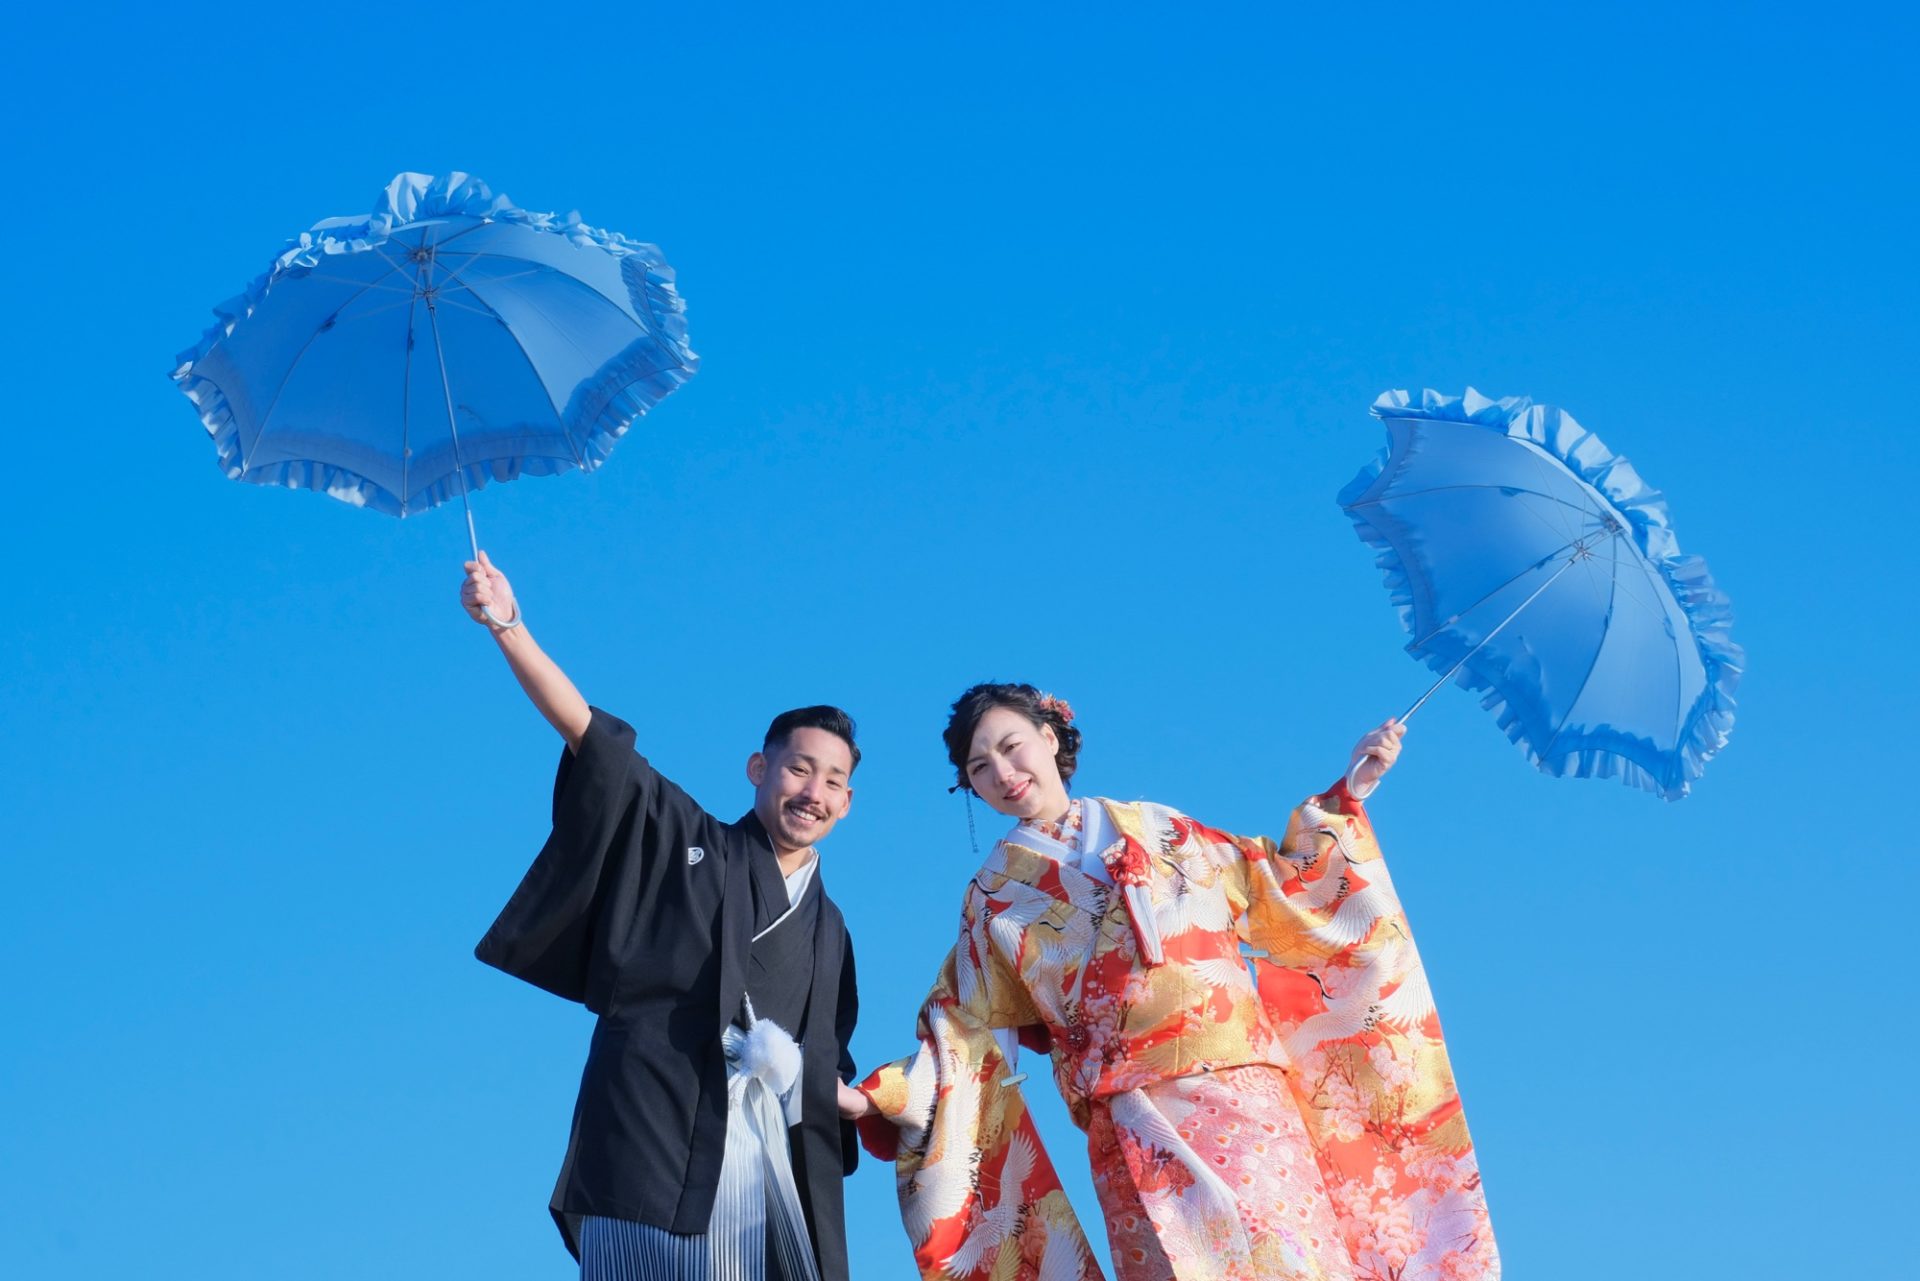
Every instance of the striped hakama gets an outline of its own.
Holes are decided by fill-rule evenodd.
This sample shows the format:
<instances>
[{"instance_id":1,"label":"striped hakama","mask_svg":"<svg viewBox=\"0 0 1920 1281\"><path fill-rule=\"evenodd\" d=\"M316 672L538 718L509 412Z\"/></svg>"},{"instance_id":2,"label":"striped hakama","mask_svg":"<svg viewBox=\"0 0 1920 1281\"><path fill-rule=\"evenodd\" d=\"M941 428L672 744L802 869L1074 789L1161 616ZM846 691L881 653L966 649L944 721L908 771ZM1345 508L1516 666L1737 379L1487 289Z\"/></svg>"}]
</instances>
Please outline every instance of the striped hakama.
<instances>
[{"instance_id":1,"label":"striped hakama","mask_svg":"<svg viewBox=\"0 0 1920 1281\"><path fill-rule=\"evenodd\" d=\"M799 1120L801 1053L790 1034L774 1020L756 1018L751 995L743 1002L746 1027L728 1026L722 1035L728 1075L728 1114L722 1167L708 1233L684 1234L638 1222L602 1216L583 1216L579 1236L582 1281L819 1281L819 1271L796 1186L787 1129ZM787 879L791 906L752 940L764 990L797 1025L806 1000L806 987L794 985L794 976L808 973L765 941L805 907L818 908L809 891L814 862ZM780 941L806 945L813 931L785 931Z\"/></svg>"}]
</instances>

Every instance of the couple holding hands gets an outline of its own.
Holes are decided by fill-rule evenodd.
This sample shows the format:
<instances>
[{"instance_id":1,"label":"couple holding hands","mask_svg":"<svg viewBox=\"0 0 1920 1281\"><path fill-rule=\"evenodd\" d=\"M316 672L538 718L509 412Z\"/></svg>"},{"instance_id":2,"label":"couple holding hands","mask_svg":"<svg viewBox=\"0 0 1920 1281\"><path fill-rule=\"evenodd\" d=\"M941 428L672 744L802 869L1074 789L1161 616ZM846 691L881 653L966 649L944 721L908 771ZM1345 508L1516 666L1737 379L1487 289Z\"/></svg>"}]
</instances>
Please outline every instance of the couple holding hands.
<instances>
[{"instance_id":1,"label":"couple holding hands","mask_svg":"<svg viewBox=\"0 0 1920 1281\"><path fill-rule=\"evenodd\" d=\"M1048 1056L1055 1084L1083 1132L1118 1281L1489 1281L1500 1273L1484 1196L1426 977L1362 802L1397 758L1404 729L1392 720L1361 738L1343 779L1294 808L1279 840L1229 835L1161 805L1071 795L1082 736L1068 703L1023 684L975 684L955 701L943 737L958 783L1014 824L963 888L956 941L918 1015L916 1050L855 1083L849 1044L858 1010L851 939L820 875L817 845L848 812L859 755L853 721L834 706L803 707L777 715L747 765L753 806L734 823L710 815L636 752L632 727L588 704L523 626L509 582L484 555L467 565L461 603L492 635L529 698L566 741L555 786L551 835L478 948L480 960L589 1008L598 1015L552 1210L586 1281L845 1281L847 1263L841 1183L861 1148L895 1163L901 1213L919 1273L929 1281L1092 1281L1103 1276L1022 1101L1021 1049Z\"/></svg>"}]
</instances>

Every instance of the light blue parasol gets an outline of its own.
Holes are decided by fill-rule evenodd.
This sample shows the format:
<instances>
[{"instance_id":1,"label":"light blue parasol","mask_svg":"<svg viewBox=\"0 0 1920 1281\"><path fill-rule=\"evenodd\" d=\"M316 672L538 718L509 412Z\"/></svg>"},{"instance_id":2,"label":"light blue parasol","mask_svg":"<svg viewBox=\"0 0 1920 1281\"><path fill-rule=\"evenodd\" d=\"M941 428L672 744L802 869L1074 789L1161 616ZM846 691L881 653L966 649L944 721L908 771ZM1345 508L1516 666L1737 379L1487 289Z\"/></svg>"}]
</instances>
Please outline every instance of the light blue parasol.
<instances>
[{"instance_id":1,"label":"light blue parasol","mask_svg":"<svg viewBox=\"0 0 1920 1281\"><path fill-rule=\"evenodd\" d=\"M1387 428L1389 449L1342 490L1338 500L1372 548L1411 638L1407 650L1442 675L1405 715L1410 716L1449 679L1477 692L1508 735L1542 771L1558 776L1613 777L1678 800L1729 737L1743 653L1730 639L1731 608L1699 557L1680 553L1661 495L1568 414L1521 398L1491 400L1468 388L1464 397L1386 392L1371 407Z\"/></svg>"},{"instance_id":2,"label":"light blue parasol","mask_svg":"<svg viewBox=\"0 0 1920 1281\"><path fill-rule=\"evenodd\" d=\"M172 377L197 408L228 477L251 483L317 490L349 503L405 518L459 495L466 507L470 543L477 552L468 493L490 482L599 466L632 422L695 373L697 358L687 345L682 302L658 248L564 217L521 210L475 178L456 172L440 177L405 172L393 178L367 217L326 219L296 238L243 294L215 308L220 321L178 359Z\"/></svg>"}]
</instances>

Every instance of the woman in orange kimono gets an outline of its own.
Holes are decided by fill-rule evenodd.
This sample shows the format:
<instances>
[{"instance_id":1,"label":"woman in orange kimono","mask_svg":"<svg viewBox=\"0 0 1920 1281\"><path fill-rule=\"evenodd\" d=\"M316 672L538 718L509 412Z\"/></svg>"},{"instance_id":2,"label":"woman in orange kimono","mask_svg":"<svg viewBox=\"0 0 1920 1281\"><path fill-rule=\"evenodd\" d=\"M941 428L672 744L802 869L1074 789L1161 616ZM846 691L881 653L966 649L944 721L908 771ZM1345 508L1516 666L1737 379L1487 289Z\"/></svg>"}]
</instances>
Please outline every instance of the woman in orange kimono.
<instances>
[{"instance_id":1,"label":"woman in orange kimono","mask_svg":"<svg viewBox=\"0 0 1920 1281\"><path fill-rule=\"evenodd\" d=\"M902 1216L926 1281L1095 1281L1102 1276L1019 1095L1018 1045L1050 1052L1055 1081L1087 1143L1119 1281L1492 1281L1500 1272L1477 1168L1424 972L1361 802L1398 756L1402 727L1390 721L1361 740L1347 779L1295 809L1282 842L1231 836L1160 805L1069 797L1081 735L1066 704L1027 685L978 685L957 700L945 739L962 785L1018 824L991 852L965 892L959 938L919 1016L919 1049L840 1096L870 1152L896 1162ZM1266 961L1250 976L1241 947Z\"/></svg>"}]
</instances>

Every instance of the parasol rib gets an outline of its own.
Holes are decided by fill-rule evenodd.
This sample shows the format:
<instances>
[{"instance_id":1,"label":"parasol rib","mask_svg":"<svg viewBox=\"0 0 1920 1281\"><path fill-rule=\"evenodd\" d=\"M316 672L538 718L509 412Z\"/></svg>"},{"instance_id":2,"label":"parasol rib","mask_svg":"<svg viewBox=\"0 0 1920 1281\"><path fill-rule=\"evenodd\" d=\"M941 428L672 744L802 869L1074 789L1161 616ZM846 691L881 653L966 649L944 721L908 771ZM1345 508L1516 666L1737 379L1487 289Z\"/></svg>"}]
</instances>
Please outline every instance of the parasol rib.
<instances>
[{"instance_id":1,"label":"parasol rib","mask_svg":"<svg viewBox=\"0 0 1920 1281\"><path fill-rule=\"evenodd\" d=\"M252 444L242 456L241 471L243 477L250 466L252 457L269 428L271 418L294 373L320 334L327 331L323 328L316 328L303 342L299 351L282 373L266 411L259 417L259 425ZM351 305L372 288L371 284L358 291L334 309L334 314Z\"/></svg>"},{"instance_id":2,"label":"parasol rib","mask_svg":"<svg viewBox=\"0 0 1920 1281\"><path fill-rule=\"evenodd\" d=\"M1410 718L1435 692L1453 678L1467 660L1480 650L1576 562L1578 558L1568 558L1555 573L1537 588L1471 649L1465 654L1442 676L1398 719L1403 722ZM1521 575L1516 575L1509 583L1517 580Z\"/></svg>"}]
</instances>

